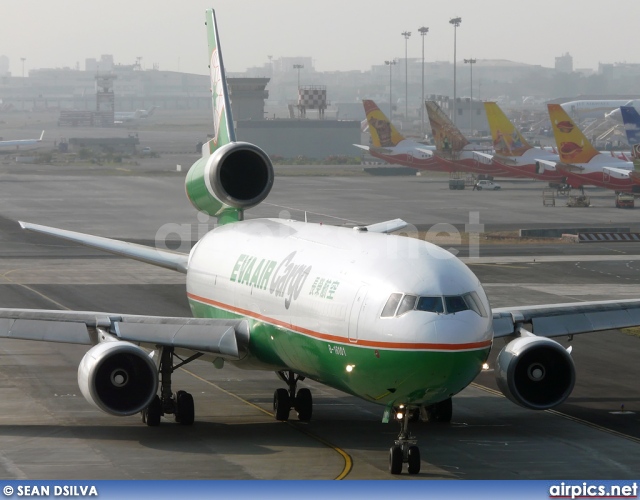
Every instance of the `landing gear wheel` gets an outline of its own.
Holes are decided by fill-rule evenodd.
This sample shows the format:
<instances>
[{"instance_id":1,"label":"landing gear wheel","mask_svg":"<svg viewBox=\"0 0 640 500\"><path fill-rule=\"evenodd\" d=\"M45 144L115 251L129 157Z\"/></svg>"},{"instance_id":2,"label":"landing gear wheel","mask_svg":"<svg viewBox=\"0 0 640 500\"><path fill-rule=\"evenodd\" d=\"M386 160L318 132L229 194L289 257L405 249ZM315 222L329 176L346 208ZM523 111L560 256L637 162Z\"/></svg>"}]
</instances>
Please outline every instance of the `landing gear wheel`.
<instances>
[{"instance_id":1,"label":"landing gear wheel","mask_svg":"<svg viewBox=\"0 0 640 500\"><path fill-rule=\"evenodd\" d=\"M178 391L176 395L176 406L175 421L183 425L189 426L194 423L194 401L192 395L185 391Z\"/></svg>"},{"instance_id":2,"label":"landing gear wheel","mask_svg":"<svg viewBox=\"0 0 640 500\"><path fill-rule=\"evenodd\" d=\"M311 420L312 414L312 397L311 392L308 388L303 388L298 391L295 400L295 409L298 414L298 418L300 421L307 422Z\"/></svg>"},{"instance_id":3,"label":"landing gear wheel","mask_svg":"<svg viewBox=\"0 0 640 500\"><path fill-rule=\"evenodd\" d=\"M450 398L432 405L426 406L421 409L421 416L423 420L428 422L449 423L452 418L452 399Z\"/></svg>"},{"instance_id":4,"label":"landing gear wheel","mask_svg":"<svg viewBox=\"0 0 640 500\"><path fill-rule=\"evenodd\" d=\"M156 395L150 404L147 408L143 410L142 415L142 419L145 424L150 427L154 427L159 425L162 412L162 407L161 403L160 398Z\"/></svg>"},{"instance_id":5,"label":"landing gear wheel","mask_svg":"<svg viewBox=\"0 0 640 500\"><path fill-rule=\"evenodd\" d=\"M276 420L281 421L287 421L289 418L290 409L291 409L289 393L286 389L280 388L274 392L273 408Z\"/></svg>"},{"instance_id":6,"label":"landing gear wheel","mask_svg":"<svg viewBox=\"0 0 640 500\"><path fill-rule=\"evenodd\" d=\"M403 452L401 446L397 446L390 447L389 462L389 470L391 474L397 475L401 474L402 470L403 462Z\"/></svg>"},{"instance_id":7,"label":"landing gear wheel","mask_svg":"<svg viewBox=\"0 0 640 500\"><path fill-rule=\"evenodd\" d=\"M408 452L408 474L418 474L420 471L421 464L419 447L415 446L410 446Z\"/></svg>"}]
</instances>

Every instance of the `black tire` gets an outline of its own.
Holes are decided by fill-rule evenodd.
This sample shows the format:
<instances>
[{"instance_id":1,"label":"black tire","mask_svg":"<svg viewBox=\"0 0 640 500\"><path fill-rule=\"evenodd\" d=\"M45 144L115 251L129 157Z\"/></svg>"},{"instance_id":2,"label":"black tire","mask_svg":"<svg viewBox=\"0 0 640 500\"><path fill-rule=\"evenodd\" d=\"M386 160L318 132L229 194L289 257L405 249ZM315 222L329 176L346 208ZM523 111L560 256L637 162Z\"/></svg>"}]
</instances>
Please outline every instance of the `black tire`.
<instances>
[{"instance_id":1,"label":"black tire","mask_svg":"<svg viewBox=\"0 0 640 500\"><path fill-rule=\"evenodd\" d=\"M423 407L421 415L423 420L427 422L448 423L452 420L452 398L447 399L435 404Z\"/></svg>"},{"instance_id":2,"label":"black tire","mask_svg":"<svg viewBox=\"0 0 640 500\"><path fill-rule=\"evenodd\" d=\"M273 407L275 419L279 421L286 421L289 419L290 407L290 400L288 390L280 388L275 391L274 394Z\"/></svg>"},{"instance_id":3,"label":"black tire","mask_svg":"<svg viewBox=\"0 0 640 500\"><path fill-rule=\"evenodd\" d=\"M408 474L419 474L421 466L420 451L417 446L410 446L408 452Z\"/></svg>"},{"instance_id":4,"label":"black tire","mask_svg":"<svg viewBox=\"0 0 640 500\"><path fill-rule=\"evenodd\" d=\"M143 422L145 422L147 426L152 427L159 426L162 413L162 407L161 403L160 398L156 395L150 404L143 412Z\"/></svg>"},{"instance_id":5,"label":"black tire","mask_svg":"<svg viewBox=\"0 0 640 500\"><path fill-rule=\"evenodd\" d=\"M194 412L194 401L192 396L190 393L183 391L178 391L176 395L176 409L175 420L182 425L188 426L193 425L195 413Z\"/></svg>"},{"instance_id":6,"label":"black tire","mask_svg":"<svg viewBox=\"0 0 640 500\"><path fill-rule=\"evenodd\" d=\"M398 475L402 473L403 458L403 454L402 450L400 446L394 446L390 448L389 461L389 472L394 475Z\"/></svg>"},{"instance_id":7,"label":"black tire","mask_svg":"<svg viewBox=\"0 0 640 500\"><path fill-rule=\"evenodd\" d=\"M494 189L499 190L502 188L499 186L498 186Z\"/></svg>"},{"instance_id":8,"label":"black tire","mask_svg":"<svg viewBox=\"0 0 640 500\"><path fill-rule=\"evenodd\" d=\"M295 403L295 409L298 414L298 418L300 421L307 422L311 420L313 407L312 396L311 391L306 388L301 388L297 393Z\"/></svg>"},{"instance_id":9,"label":"black tire","mask_svg":"<svg viewBox=\"0 0 640 500\"><path fill-rule=\"evenodd\" d=\"M478 186L476 189L479 191L482 190L482 187Z\"/></svg>"}]
</instances>

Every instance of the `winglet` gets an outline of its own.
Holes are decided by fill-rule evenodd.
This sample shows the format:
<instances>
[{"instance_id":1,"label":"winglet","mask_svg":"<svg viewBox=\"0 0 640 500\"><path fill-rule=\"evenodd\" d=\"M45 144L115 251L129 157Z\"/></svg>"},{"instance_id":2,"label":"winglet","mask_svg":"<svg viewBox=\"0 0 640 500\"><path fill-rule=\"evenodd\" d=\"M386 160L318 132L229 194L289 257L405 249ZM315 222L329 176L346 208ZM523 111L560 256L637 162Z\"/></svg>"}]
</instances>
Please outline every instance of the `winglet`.
<instances>
[{"instance_id":1,"label":"winglet","mask_svg":"<svg viewBox=\"0 0 640 500\"><path fill-rule=\"evenodd\" d=\"M43 139L44 133L45 131L43 130L39 139L38 142L41 142Z\"/></svg>"},{"instance_id":2,"label":"winglet","mask_svg":"<svg viewBox=\"0 0 640 500\"><path fill-rule=\"evenodd\" d=\"M234 126L222 54L215 13L214 9L206 9L206 19L209 54L214 131L213 139L205 144L202 151L203 157L207 157L221 146L236 141Z\"/></svg>"}]
</instances>

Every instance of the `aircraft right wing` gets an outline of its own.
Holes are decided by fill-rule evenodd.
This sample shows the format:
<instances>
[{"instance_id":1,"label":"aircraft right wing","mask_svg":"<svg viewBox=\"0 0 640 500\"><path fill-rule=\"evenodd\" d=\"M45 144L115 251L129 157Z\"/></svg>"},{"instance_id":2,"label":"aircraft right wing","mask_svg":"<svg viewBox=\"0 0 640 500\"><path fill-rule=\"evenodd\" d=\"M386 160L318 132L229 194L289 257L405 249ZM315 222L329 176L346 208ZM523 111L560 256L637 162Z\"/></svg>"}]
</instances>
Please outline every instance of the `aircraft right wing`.
<instances>
[{"instance_id":1,"label":"aircraft right wing","mask_svg":"<svg viewBox=\"0 0 640 500\"><path fill-rule=\"evenodd\" d=\"M429 149L419 148L415 148L419 151L426 154L431 157L434 155L434 151Z\"/></svg>"},{"instance_id":2,"label":"aircraft right wing","mask_svg":"<svg viewBox=\"0 0 640 500\"><path fill-rule=\"evenodd\" d=\"M554 337L587 333L636 326L640 325L640 300L636 299L626 300L596 301L587 302L499 308L493 309L493 318L494 338L517 336L522 325L530 324L534 335L544 337Z\"/></svg>"},{"instance_id":3,"label":"aircraft right wing","mask_svg":"<svg viewBox=\"0 0 640 500\"><path fill-rule=\"evenodd\" d=\"M372 232L389 234L390 233L404 228L409 224L400 218L391 220L377 223L365 226L357 226L354 228L355 230Z\"/></svg>"},{"instance_id":4,"label":"aircraft right wing","mask_svg":"<svg viewBox=\"0 0 640 500\"><path fill-rule=\"evenodd\" d=\"M363 149L363 150L368 151L370 150L369 146L362 145L356 144L354 144L352 145L358 148Z\"/></svg>"},{"instance_id":5,"label":"aircraft right wing","mask_svg":"<svg viewBox=\"0 0 640 500\"><path fill-rule=\"evenodd\" d=\"M557 169L558 162L551 161L547 160L537 159L535 160L536 164L536 169L538 173L541 173L546 170L555 172Z\"/></svg>"}]
</instances>

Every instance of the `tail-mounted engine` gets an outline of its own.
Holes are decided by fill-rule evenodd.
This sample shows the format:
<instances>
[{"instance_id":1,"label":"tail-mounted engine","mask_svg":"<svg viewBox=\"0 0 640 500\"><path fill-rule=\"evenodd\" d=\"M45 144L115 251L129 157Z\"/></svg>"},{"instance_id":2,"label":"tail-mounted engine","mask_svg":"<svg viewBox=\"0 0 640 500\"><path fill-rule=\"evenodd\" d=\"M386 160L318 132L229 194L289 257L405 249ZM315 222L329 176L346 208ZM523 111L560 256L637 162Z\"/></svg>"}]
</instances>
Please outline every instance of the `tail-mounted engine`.
<instances>
[{"instance_id":1,"label":"tail-mounted engine","mask_svg":"<svg viewBox=\"0 0 640 500\"><path fill-rule=\"evenodd\" d=\"M85 354L78 368L78 384L85 399L107 413L118 416L129 416L141 411L149 405L156 394L158 386L158 374L156 365L146 352L141 348L129 342L114 341L99 344L93 347Z\"/></svg>"},{"instance_id":2,"label":"tail-mounted engine","mask_svg":"<svg viewBox=\"0 0 640 500\"><path fill-rule=\"evenodd\" d=\"M575 368L572 358L565 348L555 341L542 337L523 337L512 341L503 348L497 359L496 372L497 384L504 395L517 404L529 409L544 410L554 407L563 402L570 394L573 389L575 381Z\"/></svg>"},{"instance_id":3,"label":"tail-mounted engine","mask_svg":"<svg viewBox=\"0 0 640 500\"><path fill-rule=\"evenodd\" d=\"M188 172L185 183L186 191L190 201L195 208L212 216L217 216L226 209L234 209L240 211L256 206L266 198L272 187L274 179L274 173L272 164L267 154L258 147L252 144L243 142L233 142L220 147L210 156L196 161Z\"/></svg>"}]
</instances>

